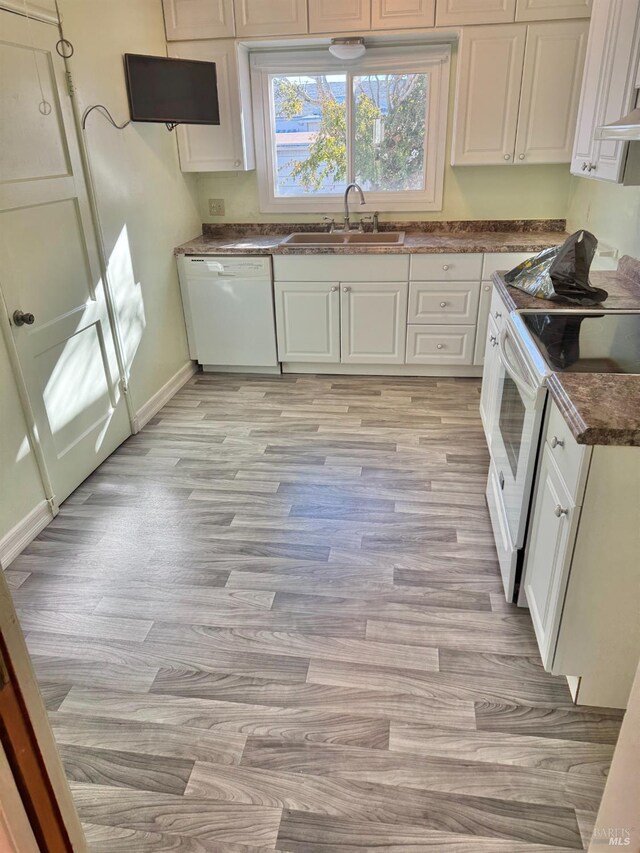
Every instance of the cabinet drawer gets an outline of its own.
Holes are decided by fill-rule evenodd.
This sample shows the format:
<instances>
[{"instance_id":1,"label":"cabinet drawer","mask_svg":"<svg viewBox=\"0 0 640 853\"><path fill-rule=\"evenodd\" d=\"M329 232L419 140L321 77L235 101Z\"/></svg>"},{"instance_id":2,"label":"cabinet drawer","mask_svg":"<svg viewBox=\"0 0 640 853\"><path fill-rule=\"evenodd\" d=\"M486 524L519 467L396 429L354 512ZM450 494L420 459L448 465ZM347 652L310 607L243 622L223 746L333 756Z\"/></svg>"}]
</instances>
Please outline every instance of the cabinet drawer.
<instances>
[{"instance_id":1,"label":"cabinet drawer","mask_svg":"<svg viewBox=\"0 0 640 853\"><path fill-rule=\"evenodd\" d=\"M552 401L546 435L546 443L562 477L568 492L574 503L581 506L584 487L590 455L590 448L577 443L557 406Z\"/></svg>"},{"instance_id":2,"label":"cabinet drawer","mask_svg":"<svg viewBox=\"0 0 640 853\"><path fill-rule=\"evenodd\" d=\"M417 254L411 256L411 279L418 281L480 281L482 265L482 255L475 253L445 253L443 254Z\"/></svg>"},{"instance_id":3,"label":"cabinet drawer","mask_svg":"<svg viewBox=\"0 0 640 853\"><path fill-rule=\"evenodd\" d=\"M409 268L409 255L367 255L350 256L327 255L317 256L274 256L274 278L279 281L310 281L367 282L385 281L392 282L407 280Z\"/></svg>"},{"instance_id":4,"label":"cabinet drawer","mask_svg":"<svg viewBox=\"0 0 640 853\"><path fill-rule=\"evenodd\" d=\"M419 282L411 281L410 286L408 322L419 324L471 324L475 325L477 316L480 284L468 282Z\"/></svg>"},{"instance_id":5,"label":"cabinet drawer","mask_svg":"<svg viewBox=\"0 0 640 853\"><path fill-rule=\"evenodd\" d=\"M523 253L510 253L488 253L484 255L484 259L482 273L482 280L490 280L494 272L500 270L505 271L509 271L519 264L536 254L535 252Z\"/></svg>"},{"instance_id":6,"label":"cabinet drawer","mask_svg":"<svg viewBox=\"0 0 640 853\"><path fill-rule=\"evenodd\" d=\"M406 364L458 365L471 365L473 361L473 350L475 338L475 326L435 325L409 325L407 331L407 343Z\"/></svg>"}]
</instances>

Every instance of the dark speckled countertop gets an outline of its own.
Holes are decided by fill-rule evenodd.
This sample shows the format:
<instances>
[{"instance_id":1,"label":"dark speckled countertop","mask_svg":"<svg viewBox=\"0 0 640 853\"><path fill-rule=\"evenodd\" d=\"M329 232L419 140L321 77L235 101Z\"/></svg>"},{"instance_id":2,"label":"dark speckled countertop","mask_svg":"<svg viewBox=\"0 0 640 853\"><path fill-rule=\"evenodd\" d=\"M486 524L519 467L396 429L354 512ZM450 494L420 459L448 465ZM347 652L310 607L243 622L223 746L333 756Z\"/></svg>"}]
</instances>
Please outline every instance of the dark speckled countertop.
<instances>
[{"instance_id":1,"label":"dark speckled countertop","mask_svg":"<svg viewBox=\"0 0 640 853\"><path fill-rule=\"evenodd\" d=\"M563 242L567 237L564 220L532 220L525 221L413 222L385 222L380 224L380 231L405 231L405 243L400 246L328 246L316 247L279 245L284 237L291 233L328 230L322 223L287 224L278 223L254 224L203 225L203 234L175 248L175 254L200 255L252 255L387 254L527 252L534 253Z\"/></svg>"},{"instance_id":2,"label":"dark speckled countertop","mask_svg":"<svg viewBox=\"0 0 640 853\"><path fill-rule=\"evenodd\" d=\"M592 445L640 446L640 374L552 373L547 380L549 392L579 444ZM590 278L591 284L608 290L609 296L602 306L606 311L640 311L640 262L625 255L620 261L617 272L591 272ZM573 311L581 312L580 306L534 298L506 284L499 273L494 276L495 285L511 311L531 309Z\"/></svg>"}]
</instances>

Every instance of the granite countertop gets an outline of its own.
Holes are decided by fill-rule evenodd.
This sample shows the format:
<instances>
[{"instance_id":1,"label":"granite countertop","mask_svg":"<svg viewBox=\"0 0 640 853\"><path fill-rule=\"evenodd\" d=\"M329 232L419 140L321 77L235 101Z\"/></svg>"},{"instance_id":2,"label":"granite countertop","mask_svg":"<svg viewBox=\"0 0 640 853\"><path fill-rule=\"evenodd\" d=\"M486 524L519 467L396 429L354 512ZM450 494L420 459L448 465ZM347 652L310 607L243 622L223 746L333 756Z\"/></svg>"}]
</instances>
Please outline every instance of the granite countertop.
<instances>
[{"instance_id":1,"label":"granite countertop","mask_svg":"<svg viewBox=\"0 0 640 853\"><path fill-rule=\"evenodd\" d=\"M640 446L640 374L553 373L546 379L549 392L579 444L590 445ZM591 284L608 290L609 296L602 306L605 310L640 311L640 262L625 255L620 260L617 272L591 272L590 278ZM511 312L529 309L573 311L594 310L575 305L536 298L506 284L499 273L495 273L494 283Z\"/></svg>"},{"instance_id":2,"label":"granite countertop","mask_svg":"<svg viewBox=\"0 0 640 853\"><path fill-rule=\"evenodd\" d=\"M175 254L198 255L319 255L450 253L529 252L533 254L545 248L562 243L567 237L564 220L535 220L531 221L411 222L385 222L380 225L380 231L405 231L405 243L400 246L359 245L314 247L279 245L284 237L294 232L326 231L325 224L233 224L222 226L203 225L203 234L175 248Z\"/></svg>"}]
</instances>

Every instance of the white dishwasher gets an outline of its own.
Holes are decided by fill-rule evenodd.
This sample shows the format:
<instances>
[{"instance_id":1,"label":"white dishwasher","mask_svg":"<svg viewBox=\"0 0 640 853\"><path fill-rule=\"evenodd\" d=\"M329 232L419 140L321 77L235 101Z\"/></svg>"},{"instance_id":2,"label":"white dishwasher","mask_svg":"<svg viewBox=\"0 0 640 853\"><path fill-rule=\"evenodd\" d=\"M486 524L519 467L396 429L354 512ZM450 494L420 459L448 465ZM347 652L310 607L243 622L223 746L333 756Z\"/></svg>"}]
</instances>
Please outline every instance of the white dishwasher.
<instances>
[{"instance_id":1,"label":"white dishwasher","mask_svg":"<svg viewBox=\"0 0 640 853\"><path fill-rule=\"evenodd\" d=\"M280 372L277 356L273 294L270 257L179 256L178 265L191 358L199 362L204 369L255 368L262 372Z\"/></svg>"}]
</instances>

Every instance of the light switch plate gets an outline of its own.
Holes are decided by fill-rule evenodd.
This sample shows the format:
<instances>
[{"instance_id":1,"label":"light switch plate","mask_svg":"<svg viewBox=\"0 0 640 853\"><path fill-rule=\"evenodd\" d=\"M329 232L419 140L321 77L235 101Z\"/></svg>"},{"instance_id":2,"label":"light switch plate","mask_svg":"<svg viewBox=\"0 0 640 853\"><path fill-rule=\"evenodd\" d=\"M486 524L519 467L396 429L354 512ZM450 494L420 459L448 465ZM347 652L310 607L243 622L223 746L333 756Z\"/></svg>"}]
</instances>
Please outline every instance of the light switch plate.
<instances>
[{"instance_id":1,"label":"light switch plate","mask_svg":"<svg viewBox=\"0 0 640 853\"><path fill-rule=\"evenodd\" d=\"M208 199L209 215L214 216L220 216L225 214L225 203L224 199Z\"/></svg>"}]
</instances>

